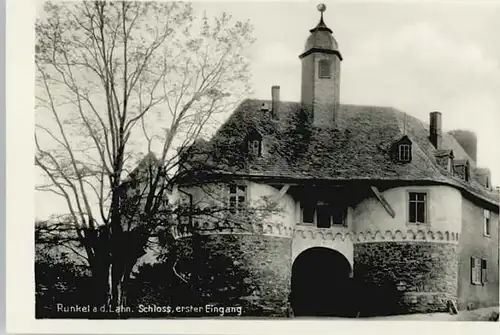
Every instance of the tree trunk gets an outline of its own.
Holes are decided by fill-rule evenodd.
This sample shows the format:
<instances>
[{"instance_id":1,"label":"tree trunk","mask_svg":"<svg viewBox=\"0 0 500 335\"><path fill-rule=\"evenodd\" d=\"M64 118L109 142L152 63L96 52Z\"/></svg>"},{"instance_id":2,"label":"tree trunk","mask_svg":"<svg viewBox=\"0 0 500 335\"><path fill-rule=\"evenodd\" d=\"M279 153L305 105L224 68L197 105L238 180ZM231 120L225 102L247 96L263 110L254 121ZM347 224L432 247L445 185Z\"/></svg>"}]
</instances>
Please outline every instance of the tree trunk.
<instances>
[{"instance_id":1,"label":"tree trunk","mask_svg":"<svg viewBox=\"0 0 500 335\"><path fill-rule=\"evenodd\" d=\"M93 264L91 264L92 280L92 286L86 294L89 294L92 298L92 307L96 307L99 312L98 314L94 314L93 317L96 317L100 319L107 317L108 313L102 310L103 307L108 311L109 305L108 293L109 289L108 280L108 275L109 263L101 259L98 261L94 260Z\"/></svg>"}]
</instances>

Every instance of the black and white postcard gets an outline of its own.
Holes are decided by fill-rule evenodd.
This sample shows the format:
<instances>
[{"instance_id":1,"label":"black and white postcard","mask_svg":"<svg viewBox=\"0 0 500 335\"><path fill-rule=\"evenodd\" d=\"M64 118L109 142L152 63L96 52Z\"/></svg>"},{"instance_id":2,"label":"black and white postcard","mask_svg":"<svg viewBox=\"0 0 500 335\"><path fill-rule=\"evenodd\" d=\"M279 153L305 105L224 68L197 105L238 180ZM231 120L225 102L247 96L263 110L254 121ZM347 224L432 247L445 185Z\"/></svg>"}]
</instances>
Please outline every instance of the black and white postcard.
<instances>
[{"instance_id":1,"label":"black and white postcard","mask_svg":"<svg viewBox=\"0 0 500 335\"><path fill-rule=\"evenodd\" d=\"M290 2L44 1L9 1L7 63L7 255L7 316L14 332L233 333L306 333L379 331L366 322L424 321L402 331L418 331L430 321L482 321L486 328L499 319L499 237L500 153L498 127L500 120L500 2L390 2L294 1ZM429 330L453 331L461 323L445 322Z\"/></svg>"}]
</instances>

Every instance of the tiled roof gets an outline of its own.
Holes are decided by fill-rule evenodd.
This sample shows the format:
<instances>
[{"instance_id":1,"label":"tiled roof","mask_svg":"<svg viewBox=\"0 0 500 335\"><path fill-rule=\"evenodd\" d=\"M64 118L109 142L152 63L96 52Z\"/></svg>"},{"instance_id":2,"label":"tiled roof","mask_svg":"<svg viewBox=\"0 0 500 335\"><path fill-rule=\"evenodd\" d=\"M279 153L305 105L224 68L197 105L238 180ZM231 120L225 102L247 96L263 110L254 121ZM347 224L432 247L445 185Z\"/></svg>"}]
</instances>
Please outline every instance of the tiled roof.
<instances>
[{"instance_id":1,"label":"tiled roof","mask_svg":"<svg viewBox=\"0 0 500 335\"><path fill-rule=\"evenodd\" d=\"M236 110L208 143L204 144L196 162L200 163L204 170L208 169L212 173L240 174L267 177L279 177L297 179L345 180L378 180L435 182L452 185L475 197L496 205L498 201L498 193L487 189L474 179L467 182L447 171L438 161L438 156L451 149L456 160L469 160L472 172L475 170L475 164L465 151L451 135L443 133L442 148L438 151L428 139L429 133L427 124L394 108L356 105L341 105L337 113L335 127L321 128L299 125L307 124L299 102L280 102L279 121L271 120L270 111L261 110L262 104L270 105L270 101L262 100L244 100ZM392 146L406 135L412 141L412 157L411 162L403 164L392 158L391 153ZM259 132L263 139L263 156L250 158L245 152L245 137L253 129Z\"/></svg>"},{"instance_id":2,"label":"tiled roof","mask_svg":"<svg viewBox=\"0 0 500 335\"><path fill-rule=\"evenodd\" d=\"M438 157L448 157L453 156L453 150L449 149L436 149L435 156Z\"/></svg>"}]
</instances>

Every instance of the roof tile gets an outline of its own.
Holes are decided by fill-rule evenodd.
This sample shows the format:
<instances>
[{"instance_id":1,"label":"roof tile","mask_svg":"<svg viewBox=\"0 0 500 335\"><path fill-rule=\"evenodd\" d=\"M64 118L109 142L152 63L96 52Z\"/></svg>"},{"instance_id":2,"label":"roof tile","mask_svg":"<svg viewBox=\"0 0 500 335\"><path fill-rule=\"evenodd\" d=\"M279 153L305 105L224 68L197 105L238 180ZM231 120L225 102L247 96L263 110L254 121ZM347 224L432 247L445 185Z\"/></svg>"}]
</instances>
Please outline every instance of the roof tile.
<instances>
[{"instance_id":1,"label":"roof tile","mask_svg":"<svg viewBox=\"0 0 500 335\"><path fill-rule=\"evenodd\" d=\"M278 121L270 119L270 111L261 111L260 106L264 103L271 103L267 100L247 100L242 102L209 143L211 154L209 160L204 154L201 163L204 169L209 168L210 173L236 173L260 176L304 179L345 180L384 180L429 181L450 184L475 196L494 204L498 204L498 193L487 189L474 179L467 183L445 170L437 157L452 151L456 160L468 160L474 173L475 164L451 134L443 134L441 149L436 150L429 140L428 124L391 107L364 106L358 105L341 105L336 116L336 126L332 128L318 128L311 125L302 110L300 103L292 102L280 102L280 117ZM264 139L265 148L263 157L249 159L245 153L244 144L246 135L252 129L258 131ZM390 157L391 146L406 135L412 143L412 161L406 164L399 164Z\"/></svg>"}]
</instances>

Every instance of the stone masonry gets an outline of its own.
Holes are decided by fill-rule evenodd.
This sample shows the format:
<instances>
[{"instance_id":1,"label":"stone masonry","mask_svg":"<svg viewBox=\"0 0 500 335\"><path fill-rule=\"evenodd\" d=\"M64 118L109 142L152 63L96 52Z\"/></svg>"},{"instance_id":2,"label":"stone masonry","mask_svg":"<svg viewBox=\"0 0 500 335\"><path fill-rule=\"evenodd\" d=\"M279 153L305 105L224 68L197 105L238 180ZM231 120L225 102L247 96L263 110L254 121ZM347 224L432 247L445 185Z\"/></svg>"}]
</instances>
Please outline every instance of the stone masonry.
<instances>
[{"instance_id":1,"label":"stone masonry","mask_svg":"<svg viewBox=\"0 0 500 335\"><path fill-rule=\"evenodd\" d=\"M393 295L385 294L382 301L374 301L372 305L378 305L379 313L398 313L443 312L448 310L447 300L457 301L458 262L458 248L456 244L425 242L381 242L377 243L360 243L354 245L354 277L366 286L376 288L384 288L401 295ZM397 309L391 311L383 310L388 308ZM392 298L399 301L389 301Z\"/></svg>"},{"instance_id":2,"label":"stone masonry","mask_svg":"<svg viewBox=\"0 0 500 335\"><path fill-rule=\"evenodd\" d=\"M177 241L179 260L178 270L191 275L189 281L193 288L195 299L192 303L199 304L210 304L224 306L243 306L243 316L276 317L284 317L289 316L289 303L291 267L291 238L250 234L215 234L213 235L201 235L182 238Z\"/></svg>"}]
</instances>

